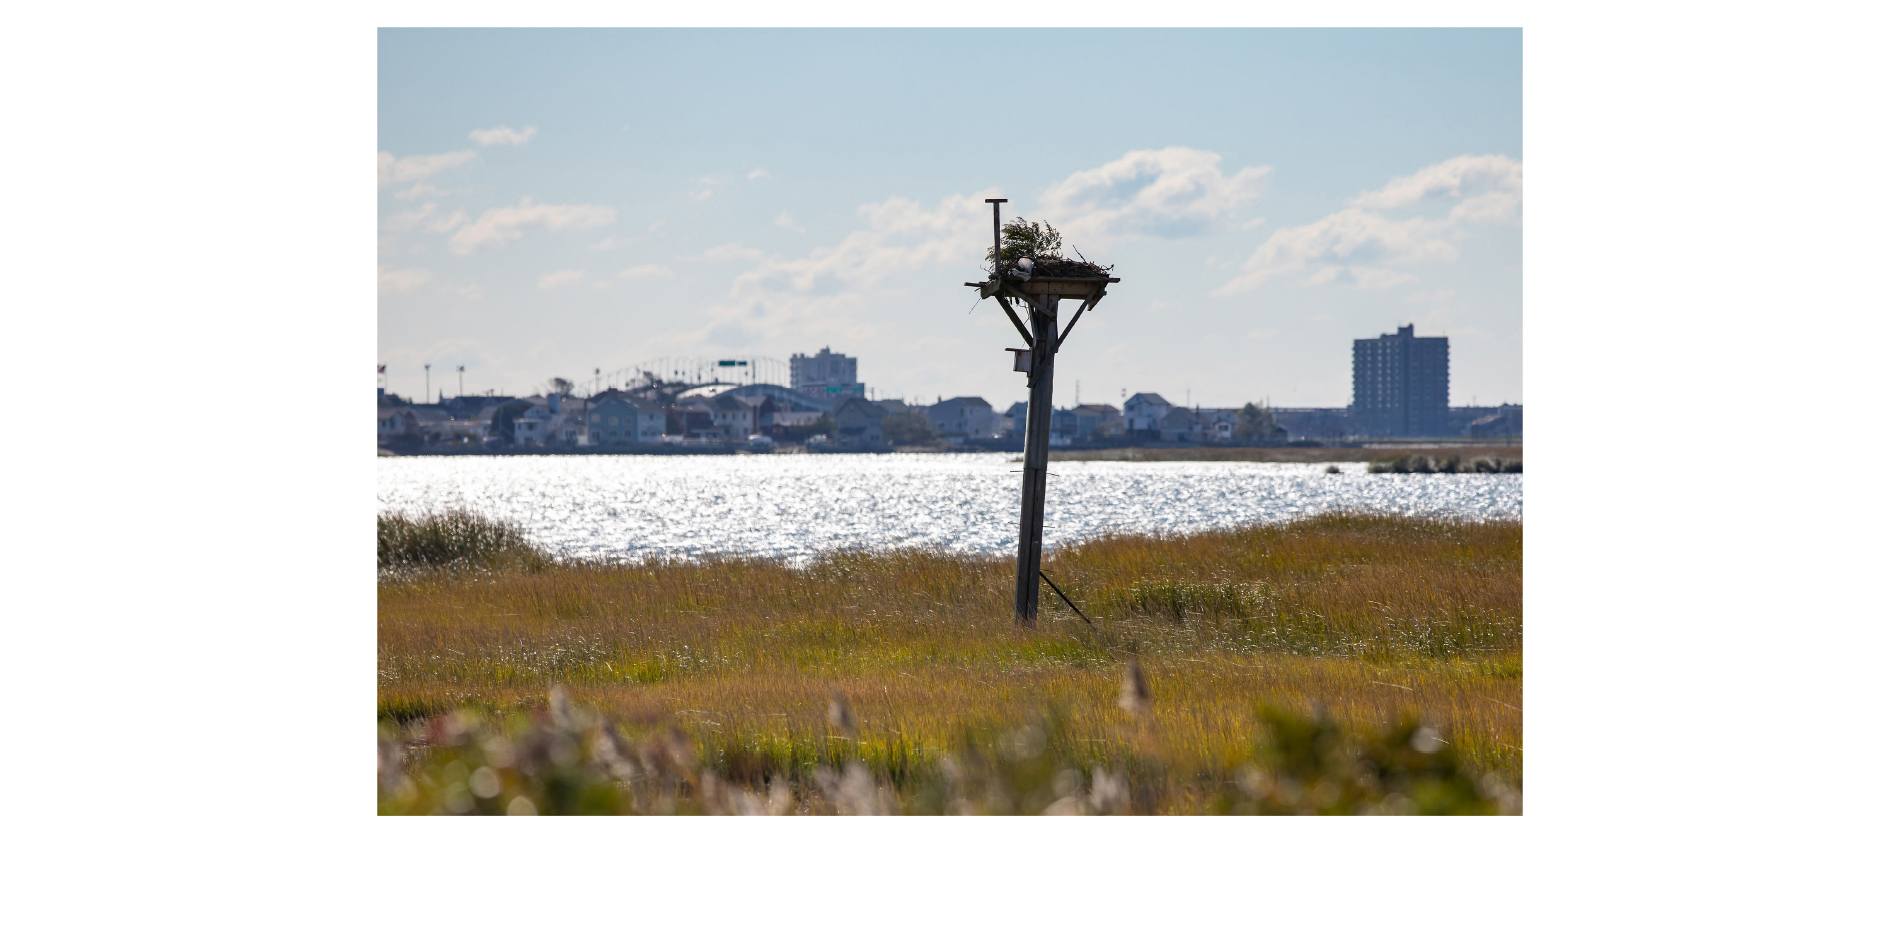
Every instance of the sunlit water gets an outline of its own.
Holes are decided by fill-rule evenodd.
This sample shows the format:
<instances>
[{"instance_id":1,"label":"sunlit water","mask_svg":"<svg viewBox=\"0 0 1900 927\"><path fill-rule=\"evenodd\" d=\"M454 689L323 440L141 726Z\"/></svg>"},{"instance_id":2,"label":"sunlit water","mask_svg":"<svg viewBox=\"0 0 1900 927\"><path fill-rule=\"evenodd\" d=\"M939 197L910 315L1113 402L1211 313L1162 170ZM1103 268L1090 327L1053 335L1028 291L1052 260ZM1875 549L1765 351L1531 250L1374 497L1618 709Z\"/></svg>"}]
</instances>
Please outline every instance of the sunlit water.
<instances>
[{"instance_id":1,"label":"sunlit water","mask_svg":"<svg viewBox=\"0 0 1900 927\"><path fill-rule=\"evenodd\" d=\"M419 513L458 508L517 521L540 547L563 555L624 557L726 553L768 555L802 564L820 552L848 547L940 546L958 552L1011 553L1016 542L1021 476L1016 454L452 457L378 458L378 499L381 510ZM1342 474L1325 474L1326 464L1207 462L1056 462L1050 468L1045 541L1057 545L1113 531L1175 532L1268 521L1339 509L1483 519L1522 517L1522 475L1367 474L1364 464L1339 464Z\"/></svg>"}]
</instances>

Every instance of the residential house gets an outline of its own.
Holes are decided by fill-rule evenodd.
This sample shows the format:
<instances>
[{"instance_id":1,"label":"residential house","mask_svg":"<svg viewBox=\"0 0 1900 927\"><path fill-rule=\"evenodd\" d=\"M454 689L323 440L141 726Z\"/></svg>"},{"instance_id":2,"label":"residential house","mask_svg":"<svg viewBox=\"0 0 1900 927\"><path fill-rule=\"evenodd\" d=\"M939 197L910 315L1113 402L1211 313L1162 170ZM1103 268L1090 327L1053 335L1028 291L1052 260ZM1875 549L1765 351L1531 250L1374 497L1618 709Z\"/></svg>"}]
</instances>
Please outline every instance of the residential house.
<instances>
[{"instance_id":1,"label":"residential house","mask_svg":"<svg viewBox=\"0 0 1900 927\"><path fill-rule=\"evenodd\" d=\"M666 412L656 402L611 389L588 400L583 440L590 446L604 446L659 442L666 431Z\"/></svg>"},{"instance_id":2,"label":"residential house","mask_svg":"<svg viewBox=\"0 0 1900 927\"><path fill-rule=\"evenodd\" d=\"M1497 408L1493 413L1476 418L1463 428L1465 436L1475 438L1496 439L1500 438L1521 439L1523 430L1523 406L1519 404L1511 404L1507 403Z\"/></svg>"},{"instance_id":3,"label":"residential house","mask_svg":"<svg viewBox=\"0 0 1900 927\"><path fill-rule=\"evenodd\" d=\"M838 425L837 439L840 444L863 446L881 446L886 443L882 428L883 421L891 413L884 405L858 396L851 396L841 401L830 415Z\"/></svg>"},{"instance_id":4,"label":"residential house","mask_svg":"<svg viewBox=\"0 0 1900 927\"><path fill-rule=\"evenodd\" d=\"M1196 411L1181 407L1173 407L1157 422L1154 430L1163 443L1199 443L1207 440L1211 429L1211 422Z\"/></svg>"},{"instance_id":5,"label":"residential house","mask_svg":"<svg viewBox=\"0 0 1900 927\"><path fill-rule=\"evenodd\" d=\"M733 441L743 441L749 436L758 432L757 408L740 397L728 394L723 394L711 400L712 425Z\"/></svg>"},{"instance_id":6,"label":"residential house","mask_svg":"<svg viewBox=\"0 0 1900 927\"><path fill-rule=\"evenodd\" d=\"M513 423L513 433L515 446L542 446L548 443L547 439L556 414L550 412L547 406L542 404L532 404L516 416ZM529 402L533 403L537 397L530 397Z\"/></svg>"},{"instance_id":7,"label":"residential house","mask_svg":"<svg viewBox=\"0 0 1900 927\"><path fill-rule=\"evenodd\" d=\"M1050 442L1052 446L1064 446L1070 444L1078 437L1078 417L1073 409L1052 409L1050 427Z\"/></svg>"},{"instance_id":8,"label":"residential house","mask_svg":"<svg viewBox=\"0 0 1900 927\"><path fill-rule=\"evenodd\" d=\"M1010 406L1000 417L999 424L999 431L1006 434L1012 433L1020 434L1025 430L1027 419L1027 402L1019 401Z\"/></svg>"},{"instance_id":9,"label":"residential house","mask_svg":"<svg viewBox=\"0 0 1900 927\"><path fill-rule=\"evenodd\" d=\"M941 435L966 438L989 438L996 435L999 417L988 403L980 397L957 397L947 400L942 400L928 408L927 417L931 424Z\"/></svg>"},{"instance_id":10,"label":"residential house","mask_svg":"<svg viewBox=\"0 0 1900 927\"><path fill-rule=\"evenodd\" d=\"M585 441L586 427L581 408L583 401L557 394L545 396L532 396L520 401L527 403L527 408L518 413L513 422L513 435L516 446L537 446L546 447L579 445Z\"/></svg>"},{"instance_id":11,"label":"residential house","mask_svg":"<svg viewBox=\"0 0 1900 927\"><path fill-rule=\"evenodd\" d=\"M379 443L387 443L393 439L403 442L433 443L452 437L454 421L449 413L438 405L411 405L403 406L385 405L379 407L377 433Z\"/></svg>"},{"instance_id":12,"label":"residential house","mask_svg":"<svg viewBox=\"0 0 1900 927\"><path fill-rule=\"evenodd\" d=\"M407 435L418 434L420 430L417 418L408 406L380 406L377 411L377 435L379 443L391 438Z\"/></svg>"},{"instance_id":13,"label":"residential house","mask_svg":"<svg viewBox=\"0 0 1900 927\"><path fill-rule=\"evenodd\" d=\"M1285 429L1288 438L1302 442L1325 441L1339 441L1357 433L1351 412L1348 408L1300 408L1284 407L1271 410L1279 426Z\"/></svg>"},{"instance_id":14,"label":"residential house","mask_svg":"<svg viewBox=\"0 0 1900 927\"><path fill-rule=\"evenodd\" d=\"M1175 406L1156 393L1142 392L1131 397L1123 404L1123 418L1125 430L1129 432L1154 432L1159 430L1162 421Z\"/></svg>"},{"instance_id":15,"label":"residential house","mask_svg":"<svg viewBox=\"0 0 1900 927\"><path fill-rule=\"evenodd\" d=\"M1208 408L1195 410L1202 418L1206 424L1204 440L1219 442L1230 442L1234 440L1239 421L1239 409L1229 408Z\"/></svg>"},{"instance_id":16,"label":"residential house","mask_svg":"<svg viewBox=\"0 0 1900 927\"><path fill-rule=\"evenodd\" d=\"M1077 438L1081 440L1096 437L1116 437L1123 433L1123 412L1110 404L1083 404L1074 408L1076 433Z\"/></svg>"}]
</instances>

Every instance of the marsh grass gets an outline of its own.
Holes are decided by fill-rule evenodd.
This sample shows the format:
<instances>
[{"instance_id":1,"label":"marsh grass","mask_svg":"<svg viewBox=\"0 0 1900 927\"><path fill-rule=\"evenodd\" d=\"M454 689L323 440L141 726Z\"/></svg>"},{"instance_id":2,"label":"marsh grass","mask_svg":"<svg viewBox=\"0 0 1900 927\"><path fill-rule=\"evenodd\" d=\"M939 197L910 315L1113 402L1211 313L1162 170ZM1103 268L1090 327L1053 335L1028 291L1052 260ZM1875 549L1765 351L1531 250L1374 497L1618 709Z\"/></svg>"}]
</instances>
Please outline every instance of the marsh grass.
<instances>
[{"instance_id":1,"label":"marsh grass","mask_svg":"<svg viewBox=\"0 0 1900 927\"><path fill-rule=\"evenodd\" d=\"M1045 589L1038 626L1025 630L1011 623L1012 561L926 550L836 552L802 569L753 557L601 564L545 562L531 569L385 571L379 585L378 716L396 726L457 710L491 718L545 707L554 685L610 717L627 738L680 736L704 771L756 792L778 781L802 795L843 788L853 769L908 808L977 731L1010 731L1041 723L1063 768L1091 781L1095 767L1125 779L1139 811L1192 812L1267 800L1233 792L1247 764L1259 765L1260 705L1319 705L1342 736L1374 738L1409 717L1430 726L1469 775L1521 787L1521 526L1515 522L1465 522L1369 515L1329 515L1300 521L1175 536L1109 536L1051 551L1044 567L1094 620L1088 627ZM1117 705L1129 659L1143 666L1153 705L1137 717ZM838 702L850 706L848 729L836 723Z\"/></svg>"},{"instance_id":2,"label":"marsh grass","mask_svg":"<svg viewBox=\"0 0 1900 927\"><path fill-rule=\"evenodd\" d=\"M1368 466L1368 473L1414 473L1421 474L1444 473L1523 473L1522 458L1513 458L1476 456L1468 459L1459 455L1440 457L1414 454L1390 456L1374 460Z\"/></svg>"},{"instance_id":3,"label":"marsh grass","mask_svg":"<svg viewBox=\"0 0 1900 927\"><path fill-rule=\"evenodd\" d=\"M1051 449L1051 461L1179 462L1184 461L1269 462L1319 463L1370 462L1395 457L1393 447L1308 447L1143 446L1135 447L1087 449ZM1422 445L1408 453L1429 452L1441 456L1458 455L1468 458L1522 459L1523 446L1483 445Z\"/></svg>"},{"instance_id":4,"label":"marsh grass","mask_svg":"<svg viewBox=\"0 0 1900 927\"><path fill-rule=\"evenodd\" d=\"M380 731L378 755L379 811L390 814L1127 814L1159 811L1167 792L1169 771L1139 753L1102 765L1058 706L1011 727L963 725L933 763L897 765L846 747L809 759L809 776L787 775L801 760L780 758L755 766L716 754L709 760L678 727L641 735L590 707L573 705L559 688L551 691L547 709L495 717L464 710ZM1477 775L1449 750L1437 730L1409 716L1363 734L1345 729L1321 708L1298 709L1261 705L1251 749L1232 770L1206 783L1205 810L1226 814L1491 814L1516 812L1520 796L1495 774Z\"/></svg>"},{"instance_id":5,"label":"marsh grass","mask_svg":"<svg viewBox=\"0 0 1900 927\"><path fill-rule=\"evenodd\" d=\"M457 510L416 516L386 512L377 516L377 555L379 571L432 568L470 568L499 569L543 566L551 560L533 546L518 525Z\"/></svg>"}]
</instances>

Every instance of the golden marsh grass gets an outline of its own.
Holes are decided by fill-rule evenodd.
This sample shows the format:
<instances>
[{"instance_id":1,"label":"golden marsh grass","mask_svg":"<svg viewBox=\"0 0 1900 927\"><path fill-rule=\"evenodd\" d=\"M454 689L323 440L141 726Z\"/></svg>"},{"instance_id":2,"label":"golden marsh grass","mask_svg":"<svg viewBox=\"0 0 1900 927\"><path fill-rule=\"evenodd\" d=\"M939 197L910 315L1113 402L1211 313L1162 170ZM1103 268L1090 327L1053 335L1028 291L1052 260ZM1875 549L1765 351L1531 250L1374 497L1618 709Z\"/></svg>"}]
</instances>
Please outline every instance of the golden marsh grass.
<instances>
[{"instance_id":1,"label":"golden marsh grass","mask_svg":"<svg viewBox=\"0 0 1900 927\"><path fill-rule=\"evenodd\" d=\"M745 558L601 564L538 562L503 570L391 572L379 582L378 695L380 715L400 722L464 705L494 711L543 706L553 685L634 729L681 730L705 763L736 783L800 782L855 759L898 789L976 726L1007 727L1032 716L1062 716L1067 758L1081 768L1127 769L1161 812L1196 812L1253 752L1259 704L1319 705L1348 728L1373 728L1406 716L1422 716L1473 770L1521 787L1522 531L1518 522L1464 522L1365 515L1329 515L1286 524L1213 531L1181 537L1123 536L1098 539L1050 552L1044 568L1094 621L1090 628L1045 588L1037 627L1023 630L1010 620L1012 561L931 551L852 552L829 555L804 568ZM1130 658L1144 669L1153 707L1137 716L1117 705Z\"/></svg>"}]
</instances>

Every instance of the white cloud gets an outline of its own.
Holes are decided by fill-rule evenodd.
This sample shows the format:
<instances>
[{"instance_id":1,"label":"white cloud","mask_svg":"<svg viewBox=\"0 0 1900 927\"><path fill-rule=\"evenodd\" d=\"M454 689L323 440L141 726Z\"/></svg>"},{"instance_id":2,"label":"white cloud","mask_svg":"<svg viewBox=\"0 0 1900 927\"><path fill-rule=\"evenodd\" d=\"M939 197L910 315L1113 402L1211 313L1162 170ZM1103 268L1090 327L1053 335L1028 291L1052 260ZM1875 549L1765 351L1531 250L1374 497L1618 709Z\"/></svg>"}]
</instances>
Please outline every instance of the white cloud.
<instances>
[{"instance_id":1,"label":"white cloud","mask_svg":"<svg viewBox=\"0 0 1900 927\"><path fill-rule=\"evenodd\" d=\"M1085 235L1109 234L1148 235L1169 238L1197 235L1234 216L1237 211L1258 196L1272 168L1264 166L1246 167L1229 176L1220 171L1220 154L1177 146L1154 150L1133 150L1113 162L1074 174L1040 194L1041 206L1064 232Z\"/></svg>"},{"instance_id":2,"label":"white cloud","mask_svg":"<svg viewBox=\"0 0 1900 927\"><path fill-rule=\"evenodd\" d=\"M1461 201L1489 194L1500 194L1504 201L1522 201L1522 163L1501 155L1476 156L1467 155L1453 158L1427 167L1409 176L1394 179L1381 189L1360 194L1350 205L1373 209L1390 209L1415 206L1428 201Z\"/></svg>"},{"instance_id":3,"label":"white cloud","mask_svg":"<svg viewBox=\"0 0 1900 927\"><path fill-rule=\"evenodd\" d=\"M569 269L552 272L539 277L537 283L539 289L552 289L578 282L584 277L584 271Z\"/></svg>"},{"instance_id":4,"label":"white cloud","mask_svg":"<svg viewBox=\"0 0 1900 927\"><path fill-rule=\"evenodd\" d=\"M416 289L426 284L433 277L429 271L421 269L387 269L378 267L378 289L380 293L405 292Z\"/></svg>"},{"instance_id":5,"label":"white cloud","mask_svg":"<svg viewBox=\"0 0 1900 927\"><path fill-rule=\"evenodd\" d=\"M526 143L537 134L538 130L535 126L527 126L518 131L504 125L484 130L474 130L469 133L470 139L483 146L506 145L521 145Z\"/></svg>"},{"instance_id":6,"label":"white cloud","mask_svg":"<svg viewBox=\"0 0 1900 927\"><path fill-rule=\"evenodd\" d=\"M421 181L442 171L458 167L475 159L477 155L472 149L431 155L418 155L397 159L389 152L378 152L378 189L394 184Z\"/></svg>"},{"instance_id":7,"label":"white cloud","mask_svg":"<svg viewBox=\"0 0 1900 927\"><path fill-rule=\"evenodd\" d=\"M490 209L461 229L449 240L450 252L464 256L484 247L495 246L522 238L525 229L538 228L550 230L595 228L611 223L617 214L612 207L588 204L536 204L526 196L517 205Z\"/></svg>"},{"instance_id":8,"label":"white cloud","mask_svg":"<svg viewBox=\"0 0 1900 927\"><path fill-rule=\"evenodd\" d=\"M466 221L465 212L458 210L452 214L438 215L436 203L428 203L417 209L390 215L383 220L383 226L390 231L408 231L421 227L433 232L442 233L447 232L459 226Z\"/></svg>"},{"instance_id":9,"label":"white cloud","mask_svg":"<svg viewBox=\"0 0 1900 927\"><path fill-rule=\"evenodd\" d=\"M635 280L653 278L671 277L673 273L670 269L662 265L652 264L645 264L630 267L620 272L618 276L624 279Z\"/></svg>"},{"instance_id":10,"label":"white cloud","mask_svg":"<svg viewBox=\"0 0 1900 927\"><path fill-rule=\"evenodd\" d=\"M806 232L805 229L797 225L791 213L787 210L782 212L774 219L773 224L778 227L785 228L802 234Z\"/></svg>"},{"instance_id":11,"label":"white cloud","mask_svg":"<svg viewBox=\"0 0 1900 927\"><path fill-rule=\"evenodd\" d=\"M1275 276L1293 277L1308 285L1339 284L1371 289L1387 288L1416 280L1417 276L1398 268L1457 259L1457 241L1473 226L1509 224L1522 220L1522 164L1501 156L1460 156L1391 181L1384 188L1354 196L1347 208L1305 225L1276 229L1243 263L1240 274L1215 291L1217 296L1249 291ZM1385 212L1449 205L1443 218L1416 216L1396 219Z\"/></svg>"},{"instance_id":12,"label":"white cloud","mask_svg":"<svg viewBox=\"0 0 1900 927\"><path fill-rule=\"evenodd\" d=\"M699 255L688 259L714 263L757 260L763 256L763 252L745 246L741 243L733 242L712 247Z\"/></svg>"},{"instance_id":13,"label":"white cloud","mask_svg":"<svg viewBox=\"0 0 1900 927\"><path fill-rule=\"evenodd\" d=\"M989 209L982 199L996 194L995 190L946 197L933 208L901 197L859 206L858 215L864 226L832 245L815 248L802 258L762 260L756 251L742 249L761 262L735 277L726 302L710 309L711 320L699 336L737 347L756 339L795 334L801 338L861 338L891 321L890 313L873 312L904 296L888 282L894 277L922 267L966 263L974 270L990 233ZM721 246L712 250L741 257L737 246Z\"/></svg>"},{"instance_id":14,"label":"white cloud","mask_svg":"<svg viewBox=\"0 0 1900 927\"><path fill-rule=\"evenodd\" d=\"M753 180L766 179L772 176L769 172L762 168L756 168L747 175L747 180Z\"/></svg>"},{"instance_id":15,"label":"white cloud","mask_svg":"<svg viewBox=\"0 0 1900 927\"><path fill-rule=\"evenodd\" d=\"M395 198L404 200L421 198L427 196L439 196L446 195L444 191L430 184L420 183L394 194Z\"/></svg>"}]
</instances>

